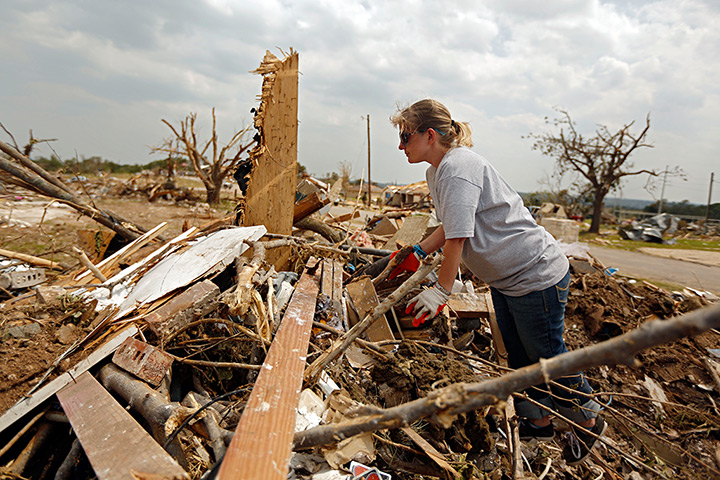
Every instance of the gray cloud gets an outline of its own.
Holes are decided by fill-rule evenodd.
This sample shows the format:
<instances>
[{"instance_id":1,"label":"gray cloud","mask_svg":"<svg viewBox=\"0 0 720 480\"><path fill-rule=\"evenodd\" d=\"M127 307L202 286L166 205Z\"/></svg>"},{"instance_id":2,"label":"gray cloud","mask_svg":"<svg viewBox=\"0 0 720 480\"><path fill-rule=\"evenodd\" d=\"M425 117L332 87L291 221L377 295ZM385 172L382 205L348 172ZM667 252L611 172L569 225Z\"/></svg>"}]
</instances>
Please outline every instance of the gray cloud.
<instances>
[{"instance_id":1,"label":"gray cloud","mask_svg":"<svg viewBox=\"0 0 720 480\"><path fill-rule=\"evenodd\" d=\"M486 155L519 191L539 189L538 180L552 168L552 160L539 156L521 136L544 129L543 119L556 105L568 109L584 132L591 133L598 123L613 129L651 113L653 149L637 155L636 164L653 169L681 163L695 184L691 187L679 183L666 193L670 199L705 202L707 189L701 187L720 154L716 139L720 35L716 28L720 7L715 1L628 1L564 0L540 3L534 0L451 1L444 4L422 0L406 2L352 1L342 2L209 0L140 2L7 0L0 18L0 52L7 67L0 72L0 120L19 137L31 127L37 135L60 138L55 147L62 156L99 155L121 162L149 161L148 145L156 144L169 133L160 118L176 122L192 111L208 130L210 109L216 107L221 133L227 136L251 120L249 112L260 89L261 78L250 74L268 50L295 48L300 54L300 161L317 175L337 169L339 161L350 161L359 176L366 162L365 115L371 114L373 180L411 182L423 178L423 167L407 165L397 149L397 135L387 120L398 102L407 103L428 96L444 101L458 119L472 122L477 151ZM628 182L624 196L646 198L641 182Z\"/></svg>"}]
</instances>

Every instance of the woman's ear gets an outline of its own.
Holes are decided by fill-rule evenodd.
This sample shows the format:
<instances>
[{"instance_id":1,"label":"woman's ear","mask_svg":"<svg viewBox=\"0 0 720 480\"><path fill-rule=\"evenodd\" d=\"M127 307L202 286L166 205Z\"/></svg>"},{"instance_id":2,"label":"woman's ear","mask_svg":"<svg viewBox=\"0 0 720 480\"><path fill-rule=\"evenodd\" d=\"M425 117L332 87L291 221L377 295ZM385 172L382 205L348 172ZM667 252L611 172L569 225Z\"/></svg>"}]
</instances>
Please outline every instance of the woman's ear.
<instances>
[{"instance_id":1,"label":"woman's ear","mask_svg":"<svg viewBox=\"0 0 720 480\"><path fill-rule=\"evenodd\" d=\"M426 133L429 135L428 139L431 144L434 143L437 138L437 133L434 129L430 128L429 128Z\"/></svg>"}]
</instances>

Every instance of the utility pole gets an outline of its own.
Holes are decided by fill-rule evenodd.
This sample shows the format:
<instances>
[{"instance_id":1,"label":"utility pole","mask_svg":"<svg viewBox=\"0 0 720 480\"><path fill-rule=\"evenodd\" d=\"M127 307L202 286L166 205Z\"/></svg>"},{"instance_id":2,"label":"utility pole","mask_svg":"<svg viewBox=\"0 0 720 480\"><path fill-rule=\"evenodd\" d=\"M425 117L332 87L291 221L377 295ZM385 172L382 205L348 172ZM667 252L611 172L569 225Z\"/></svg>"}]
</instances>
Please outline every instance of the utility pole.
<instances>
[{"instance_id":1,"label":"utility pole","mask_svg":"<svg viewBox=\"0 0 720 480\"><path fill-rule=\"evenodd\" d=\"M370 206L372 201L371 194L371 161L370 138L370 116L368 113L367 118L367 132L368 154L368 173L367 194L368 206Z\"/></svg>"},{"instance_id":2,"label":"utility pole","mask_svg":"<svg viewBox=\"0 0 720 480\"><path fill-rule=\"evenodd\" d=\"M709 216L711 200L713 182L714 180L714 172L711 172L709 189L707 205L706 209L705 224L705 229L707 232Z\"/></svg>"},{"instance_id":3,"label":"utility pole","mask_svg":"<svg viewBox=\"0 0 720 480\"><path fill-rule=\"evenodd\" d=\"M667 176L669 165L666 165L666 169L665 170L664 175L661 192L661 195L658 206L658 215L662 213L664 194Z\"/></svg>"}]
</instances>

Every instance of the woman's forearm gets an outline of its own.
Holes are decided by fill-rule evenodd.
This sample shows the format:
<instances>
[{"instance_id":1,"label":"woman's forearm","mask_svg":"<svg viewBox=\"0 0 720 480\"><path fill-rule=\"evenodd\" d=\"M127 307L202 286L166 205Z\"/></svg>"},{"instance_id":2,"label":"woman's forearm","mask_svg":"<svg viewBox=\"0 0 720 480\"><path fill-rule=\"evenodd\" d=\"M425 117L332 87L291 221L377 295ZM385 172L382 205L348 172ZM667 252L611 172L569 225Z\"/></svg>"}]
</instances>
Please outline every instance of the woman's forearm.
<instances>
[{"instance_id":1,"label":"woman's forearm","mask_svg":"<svg viewBox=\"0 0 720 480\"><path fill-rule=\"evenodd\" d=\"M451 291L461 262L463 246L465 238L446 239L443 248L443 260L438 275L438 283L448 291Z\"/></svg>"}]
</instances>

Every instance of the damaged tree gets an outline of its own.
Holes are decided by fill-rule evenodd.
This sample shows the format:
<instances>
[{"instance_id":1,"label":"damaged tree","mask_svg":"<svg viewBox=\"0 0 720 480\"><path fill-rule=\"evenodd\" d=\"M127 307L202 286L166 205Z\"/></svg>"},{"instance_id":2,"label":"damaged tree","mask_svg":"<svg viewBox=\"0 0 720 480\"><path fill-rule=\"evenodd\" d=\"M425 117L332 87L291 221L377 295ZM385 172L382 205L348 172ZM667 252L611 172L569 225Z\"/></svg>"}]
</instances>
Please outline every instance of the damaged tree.
<instances>
[{"instance_id":1,"label":"damaged tree","mask_svg":"<svg viewBox=\"0 0 720 480\"><path fill-rule=\"evenodd\" d=\"M198 141L196 129L197 113L190 113L179 125L178 129L165 119L161 119L171 130L182 149L182 153L190 162L196 175L204 184L206 191L206 200L209 205L219 205L222 186L225 179L234 172L241 161L241 155L253 145L254 141L242 143L246 135L250 130L249 126L233 134L229 141L224 146L219 147L217 134L215 109L212 108L212 134L210 139L206 141L204 145ZM166 141L161 145L153 149L157 152L165 152L171 155L178 153L170 141Z\"/></svg>"},{"instance_id":2,"label":"damaged tree","mask_svg":"<svg viewBox=\"0 0 720 480\"><path fill-rule=\"evenodd\" d=\"M559 133L530 134L529 137L534 139L533 149L556 160L556 175L561 177L568 172L579 175L586 186L581 189L580 196L587 194L593 197L592 221L589 231L593 233L599 233L604 198L619 185L620 180L624 177L645 174L657 176L661 173L654 170L642 169L633 171L633 165L629 160L632 153L639 148L652 148L651 144L647 143L647 137L650 127L650 118L648 114L644 128L637 134L631 132L634 121L624 125L615 133L610 132L607 126L602 125L598 127L593 137L586 137L577 131L569 113L565 110L557 109L562 117L546 122L560 128Z\"/></svg>"},{"instance_id":3,"label":"damaged tree","mask_svg":"<svg viewBox=\"0 0 720 480\"><path fill-rule=\"evenodd\" d=\"M0 150L19 163L19 165L0 155L0 168L11 175L6 180L29 190L58 200L116 232L127 240L133 240L146 231L128 220L106 210L101 210L92 205L87 204L71 193L67 187L28 158L12 147L0 141Z\"/></svg>"}]
</instances>

